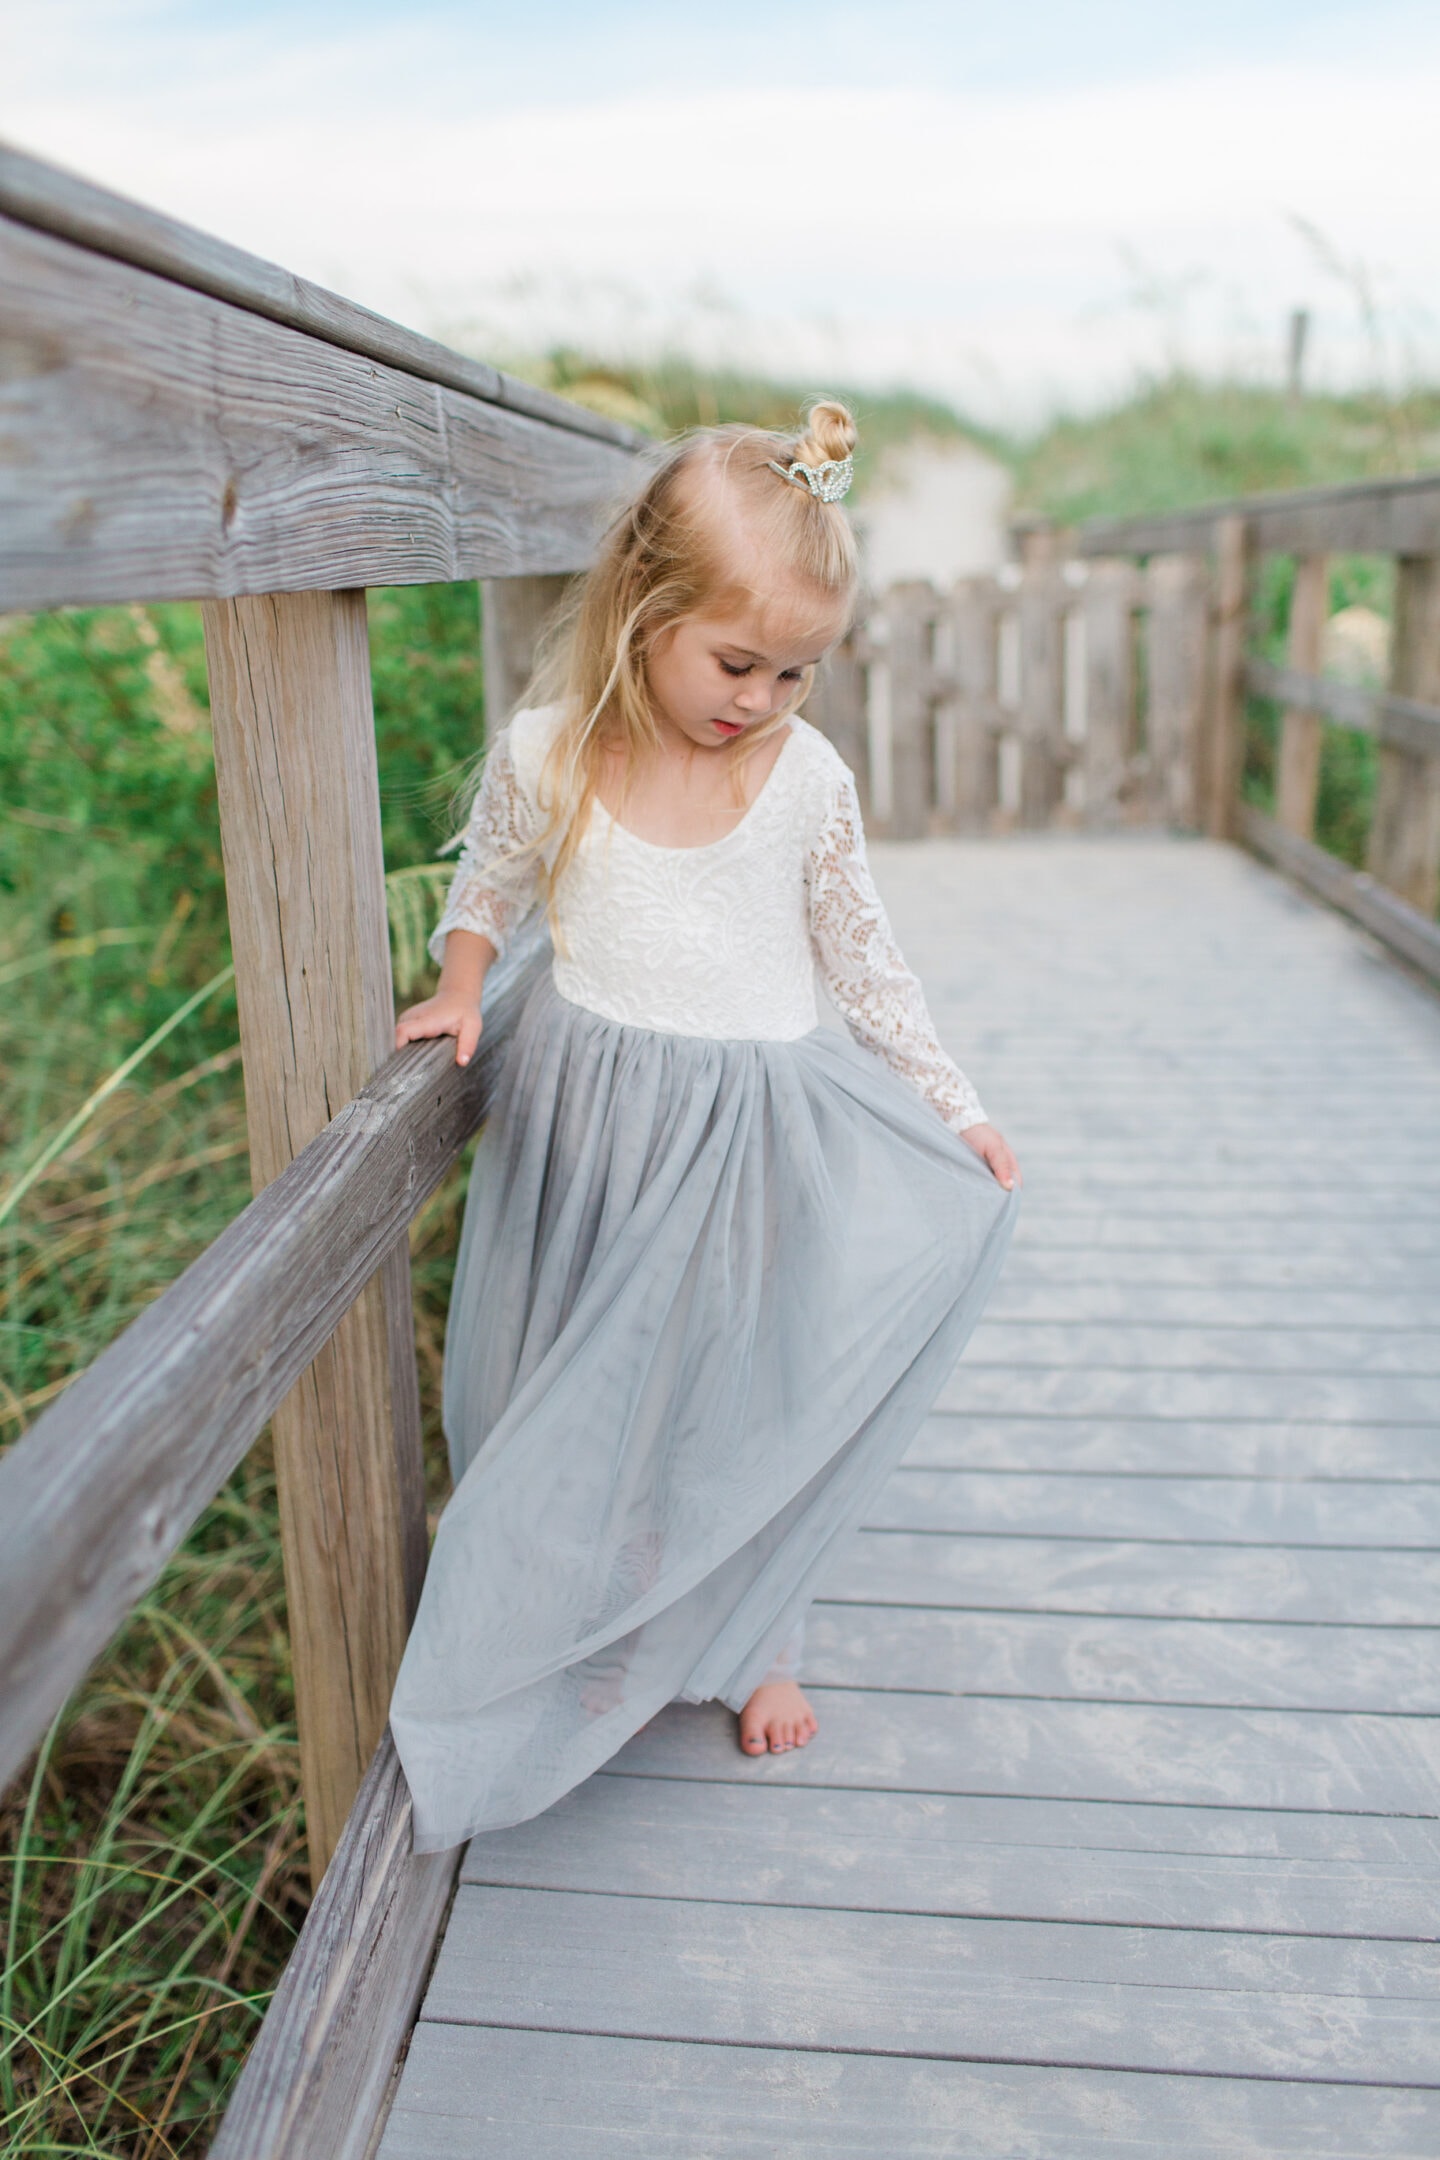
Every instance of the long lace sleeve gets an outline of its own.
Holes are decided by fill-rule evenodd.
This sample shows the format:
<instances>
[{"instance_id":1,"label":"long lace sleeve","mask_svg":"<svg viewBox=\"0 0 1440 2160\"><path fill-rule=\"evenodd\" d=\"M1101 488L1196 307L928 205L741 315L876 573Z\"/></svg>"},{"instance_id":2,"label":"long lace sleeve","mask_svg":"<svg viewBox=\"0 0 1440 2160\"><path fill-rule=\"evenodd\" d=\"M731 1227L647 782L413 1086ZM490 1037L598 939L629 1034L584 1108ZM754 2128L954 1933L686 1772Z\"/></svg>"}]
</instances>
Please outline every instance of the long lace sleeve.
<instances>
[{"instance_id":1,"label":"long lace sleeve","mask_svg":"<svg viewBox=\"0 0 1440 2160\"><path fill-rule=\"evenodd\" d=\"M536 813L519 780L509 728L498 735L487 756L442 915L427 945L438 966L443 961L445 941L450 929L461 928L484 935L500 953L516 924L532 905L538 885L539 862L529 846L536 834Z\"/></svg>"},{"instance_id":2,"label":"long lace sleeve","mask_svg":"<svg viewBox=\"0 0 1440 2160\"><path fill-rule=\"evenodd\" d=\"M973 1086L939 1043L919 982L903 959L869 869L858 799L847 770L833 783L832 800L808 855L807 875L810 935L822 982L855 1037L932 1104L945 1123L957 1133L988 1120Z\"/></svg>"}]
</instances>

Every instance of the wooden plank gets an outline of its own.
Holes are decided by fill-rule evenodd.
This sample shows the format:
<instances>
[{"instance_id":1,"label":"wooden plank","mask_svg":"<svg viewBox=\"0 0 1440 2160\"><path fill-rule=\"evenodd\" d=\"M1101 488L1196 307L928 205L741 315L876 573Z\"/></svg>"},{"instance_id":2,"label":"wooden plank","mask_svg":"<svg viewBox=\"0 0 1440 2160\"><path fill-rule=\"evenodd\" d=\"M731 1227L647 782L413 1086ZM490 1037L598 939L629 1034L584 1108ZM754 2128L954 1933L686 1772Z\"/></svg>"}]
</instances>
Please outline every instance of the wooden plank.
<instances>
[{"instance_id":1,"label":"wooden plank","mask_svg":"<svg viewBox=\"0 0 1440 2160\"><path fill-rule=\"evenodd\" d=\"M1363 2160L1431 2160L1440 2140L1440 2097L1431 2092L1359 2085L1192 2078L757 2048L722 2047L423 2023L415 2037L378 2160L474 2160L480 2138L487 2160L672 2160L681 2153L713 2160L876 2160L1106 2160L1146 2160L1161 2151L1174 2160Z\"/></svg>"},{"instance_id":2,"label":"wooden plank","mask_svg":"<svg viewBox=\"0 0 1440 2160\"><path fill-rule=\"evenodd\" d=\"M741 1905L810 1906L979 1918L1057 1920L1243 1933L1281 1933L1433 1941L1440 1862L1434 1824L1352 1818L733 1784L600 1774L530 1821L471 1840L462 1863L462 1881L481 1885L709 1900Z\"/></svg>"},{"instance_id":3,"label":"wooden plank","mask_svg":"<svg viewBox=\"0 0 1440 2160\"><path fill-rule=\"evenodd\" d=\"M1440 2079L1439 1971L1433 1946L1194 1934L1170 1931L756 1907L460 1885L426 2001L427 2019L665 2038L1030 2062L1039 2054L1059 2063L1228 2075L1285 2075L1415 2085Z\"/></svg>"},{"instance_id":4,"label":"wooden plank","mask_svg":"<svg viewBox=\"0 0 1440 2160\"><path fill-rule=\"evenodd\" d=\"M818 1686L1033 1697L1040 1699L1206 1704L1213 1707L1305 1709L1422 1715L1440 1713L1440 1634L1436 1630L1298 1626L1023 1613L922 1610L824 1601L811 1606L806 1623L804 1676Z\"/></svg>"},{"instance_id":5,"label":"wooden plank","mask_svg":"<svg viewBox=\"0 0 1440 2160\"><path fill-rule=\"evenodd\" d=\"M853 630L825 657L803 714L828 737L854 775L864 817L868 823L871 813L868 736L865 705L865 667L860 655L860 640Z\"/></svg>"},{"instance_id":6,"label":"wooden plank","mask_svg":"<svg viewBox=\"0 0 1440 2160\"><path fill-rule=\"evenodd\" d=\"M940 1412L926 1420L905 1459L912 1467L1093 1472L1104 1474L1304 1478L1433 1479L1440 1470L1440 1449L1435 1431L1419 1428L1281 1422L1184 1420L1170 1417L1107 1419L1006 1415L970 1416Z\"/></svg>"},{"instance_id":7,"label":"wooden plank","mask_svg":"<svg viewBox=\"0 0 1440 2160\"><path fill-rule=\"evenodd\" d=\"M1440 1623L1440 1558L1414 1553L1392 1555L1380 1566L1371 1551L1164 1545L1102 1538L1091 1542L1003 1536L979 1538L887 1532L857 1533L818 1588L831 1601L1064 1613L1432 1627Z\"/></svg>"},{"instance_id":8,"label":"wooden plank","mask_svg":"<svg viewBox=\"0 0 1440 2160\"><path fill-rule=\"evenodd\" d=\"M413 1046L383 1068L374 1081L67 1390L0 1460L0 1782L8 1780L83 1672L138 1601L445 1173L483 1116L499 1063L494 1034L463 1072L447 1042Z\"/></svg>"},{"instance_id":9,"label":"wooden plank","mask_svg":"<svg viewBox=\"0 0 1440 2160\"><path fill-rule=\"evenodd\" d=\"M481 616L486 726L491 736L502 727L519 704L534 667L541 635L570 588L570 578L555 575L539 577L514 577L481 582Z\"/></svg>"},{"instance_id":10,"label":"wooden plank","mask_svg":"<svg viewBox=\"0 0 1440 2160\"><path fill-rule=\"evenodd\" d=\"M266 261L15 148L0 143L0 215L69 241L95 254L129 264L353 352L575 433L635 450L647 440L631 428L437 343Z\"/></svg>"},{"instance_id":11,"label":"wooden plank","mask_svg":"<svg viewBox=\"0 0 1440 2160\"><path fill-rule=\"evenodd\" d=\"M393 1050L394 1014L364 593L278 595L206 604L205 631L218 798L244 1067L252 1179L256 1192L267 1186L361 1089ZM272 1421L311 1875L319 1881L379 1740L427 1561L424 1484L407 1242L398 1240Z\"/></svg>"},{"instance_id":12,"label":"wooden plank","mask_svg":"<svg viewBox=\"0 0 1440 2160\"><path fill-rule=\"evenodd\" d=\"M928 831L935 802L933 692L935 621L940 600L928 582L917 580L892 585L883 597L886 628L885 661L889 683L891 794L887 830L898 839L914 838Z\"/></svg>"},{"instance_id":13,"label":"wooden plank","mask_svg":"<svg viewBox=\"0 0 1440 2160\"><path fill-rule=\"evenodd\" d=\"M1063 628L1065 604L1070 595L1054 567L1046 563L1027 564L1018 595L1020 658L1019 706L1017 730L1020 748L1019 821L1023 827L1047 825L1061 801L1063 788Z\"/></svg>"},{"instance_id":14,"label":"wooden plank","mask_svg":"<svg viewBox=\"0 0 1440 2160\"><path fill-rule=\"evenodd\" d=\"M1244 519L1256 550L1304 555L1328 552L1409 555L1440 554L1440 475L1428 474L1400 480L1365 481L1338 486L1222 500L1192 509L1138 517L1088 519L1075 538L1076 551L1081 557L1189 553L1204 546L1217 523L1224 518Z\"/></svg>"},{"instance_id":15,"label":"wooden plank","mask_svg":"<svg viewBox=\"0 0 1440 2160\"><path fill-rule=\"evenodd\" d=\"M1068 1416L1172 1416L1183 1419L1226 1417L1246 1419L1270 1417L1344 1423L1398 1423L1435 1430L1437 1384L1428 1377L1296 1373L1136 1371L1058 1367L1016 1370L1005 1364L986 1365L964 1360L941 1392L937 1407L966 1412L1052 1413Z\"/></svg>"},{"instance_id":16,"label":"wooden plank","mask_svg":"<svg viewBox=\"0 0 1440 2160\"><path fill-rule=\"evenodd\" d=\"M1123 1703L1044 1702L824 1687L811 1692L821 1730L805 1748L753 1760L738 1751L735 1716L719 1705L667 1707L611 1761L612 1774L858 1788L1232 1808L1435 1815L1440 1742L1434 1718Z\"/></svg>"},{"instance_id":17,"label":"wooden plank","mask_svg":"<svg viewBox=\"0 0 1440 2160\"><path fill-rule=\"evenodd\" d=\"M1107 1271L1103 1276L1073 1265L1068 1279L1054 1266L1044 1275L1029 1275L1009 1265L986 1306L986 1324L1019 1321L1065 1323L1107 1321L1162 1327L1191 1325L1266 1335L1279 1327L1314 1332L1334 1327L1348 1335L1426 1330L1433 1322L1440 1272L1432 1265L1398 1278L1406 1287L1343 1289L1284 1284L1224 1286L1220 1269L1209 1285L1145 1280L1137 1268L1128 1277Z\"/></svg>"},{"instance_id":18,"label":"wooden plank","mask_svg":"<svg viewBox=\"0 0 1440 2160\"><path fill-rule=\"evenodd\" d=\"M1384 743L1425 757L1440 754L1440 706L1382 690L1370 689L1292 667L1277 667L1252 657L1245 662L1244 683L1251 694L1289 703L1307 705L1341 725L1378 737Z\"/></svg>"},{"instance_id":19,"label":"wooden plank","mask_svg":"<svg viewBox=\"0 0 1440 2160\"><path fill-rule=\"evenodd\" d=\"M1134 1251L1111 1247L1086 1253L1074 1244L1042 1244L1033 1240L1008 1260L1002 1284L1012 1295L1080 1292L1091 1282L1097 1300L1150 1282L1157 1297L1177 1293L1195 1296L1201 1303L1215 1295L1253 1296L1259 1301L1296 1295L1313 1296L1322 1312L1328 1299L1350 1300L1353 1294L1345 1286L1356 1278L1351 1257L1328 1251L1282 1254ZM1370 1254L1364 1264L1365 1279L1377 1301L1393 1297L1402 1318L1440 1286L1440 1256Z\"/></svg>"},{"instance_id":20,"label":"wooden plank","mask_svg":"<svg viewBox=\"0 0 1440 2160\"><path fill-rule=\"evenodd\" d=\"M1440 751L1433 744L1426 755L1382 743L1376 795L1367 849L1367 869L1386 888L1423 916L1432 929L1440 895ZM1413 555L1398 564L1390 688L1400 696L1440 704L1440 550L1439 546L1425 555Z\"/></svg>"},{"instance_id":21,"label":"wooden plank","mask_svg":"<svg viewBox=\"0 0 1440 2160\"><path fill-rule=\"evenodd\" d=\"M1276 822L1289 833L1308 840L1313 838L1322 742L1321 716L1313 707L1291 705L1281 714L1276 783ZM1287 638L1288 667L1303 674L1318 674L1321 665L1325 630L1329 612L1330 557L1322 554L1302 557L1296 566Z\"/></svg>"},{"instance_id":22,"label":"wooden plank","mask_svg":"<svg viewBox=\"0 0 1440 2160\"><path fill-rule=\"evenodd\" d=\"M1339 1326L1186 1325L1178 1321L1156 1324L1081 1319L1052 1321L987 1317L976 1327L967 1355L976 1365L1002 1361L1016 1368L1065 1365L1081 1368L1123 1367L1133 1370L1169 1370L1200 1374L1220 1371L1425 1377L1440 1377L1440 1340L1434 1327L1347 1328ZM1440 1390L1434 1391L1433 1409L1440 1418Z\"/></svg>"},{"instance_id":23,"label":"wooden plank","mask_svg":"<svg viewBox=\"0 0 1440 2160\"><path fill-rule=\"evenodd\" d=\"M1135 734L1135 613L1139 596L1137 574L1129 563L1101 562L1094 565L1079 598L1085 638L1085 735L1081 754L1086 824L1103 826L1120 822L1131 804L1131 763Z\"/></svg>"},{"instance_id":24,"label":"wooden plank","mask_svg":"<svg viewBox=\"0 0 1440 2160\"><path fill-rule=\"evenodd\" d=\"M409 2035L454 1887L460 1850L416 1857L410 1850L413 1822L409 1792L387 1728L235 2087L211 2152L211 2160L367 2160L390 2097L393 2069Z\"/></svg>"},{"instance_id":25,"label":"wooden plank","mask_svg":"<svg viewBox=\"0 0 1440 2160\"><path fill-rule=\"evenodd\" d=\"M1205 562L1192 556L1164 557L1150 564L1145 581L1149 667L1147 730L1150 773L1148 792L1156 814L1171 825L1193 828L1199 821L1201 732L1206 708L1209 593Z\"/></svg>"},{"instance_id":26,"label":"wooden plank","mask_svg":"<svg viewBox=\"0 0 1440 2160\"><path fill-rule=\"evenodd\" d=\"M1250 529L1244 516L1220 516L1214 527L1214 612L1209 701L1202 738L1202 820L1206 833L1215 840L1233 838L1245 747L1244 671L1251 564Z\"/></svg>"},{"instance_id":27,"label":"wooden plank","mask_svg":"<svg viewBox=\"0 0 1440 2160\"><path fill-rule=\"evenodd\" d=\"M1238 823L1240 837L1251 849L1377 937L1390 950L1433 981L1440 982L1440 927L1371 874L1359 873L1309 842L1286 833L1252 806L1241 805Z\"/></svg>"},{"instance_id":28,"label":"wooden plank","mask_svg":"<svg viewBox=\"0 0 1440 2160\"><path fill-rule=\"evenodd\" d=\"M952 644L954 689L948 701L956 830L984 831L998 802L998 736L1001 718L998 700L997 663L999 593L992 579L971 578L960 581L953 590L948 609Z\"/></svg>"},{"instance_id":29,"label":"wooden plank","mask_svg":"<svg viewBox=\"0 0 1440 2160\"><path fill-rule=\"evenodd\" d=\"M1238 1545L1428 1551L1440 1547L1440 1483L1403 1485L1335 1479L1300 1483L1281 1480L1006 1473L903 1467L895 1472L869 1509L865 1528L1083 1538L1102 1537L1185 1543L1216 1541Z\"/></svg>"},{"instance_id":30,"label":"wooden plank","mask_svg":"<svg viewBox=\"0 0 1440 2160\"><path fill-rule=\"evenodd\" d=\"M428 382L46 234L0 219L0 279L6 292L0 426L25 452L0 463L0 610L64 604L321 589L577 570L589 560L598 518L634 466L626 450Z\"/></svg>"}]
</instances>

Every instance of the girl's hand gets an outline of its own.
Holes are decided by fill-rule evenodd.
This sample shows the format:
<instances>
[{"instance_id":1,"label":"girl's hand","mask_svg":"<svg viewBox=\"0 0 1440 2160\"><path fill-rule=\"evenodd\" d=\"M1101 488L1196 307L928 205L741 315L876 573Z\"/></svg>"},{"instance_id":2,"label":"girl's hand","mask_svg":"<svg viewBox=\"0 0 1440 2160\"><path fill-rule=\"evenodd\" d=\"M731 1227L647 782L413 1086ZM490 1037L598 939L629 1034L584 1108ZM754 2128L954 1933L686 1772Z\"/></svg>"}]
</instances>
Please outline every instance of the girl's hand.
<instances>
[{"instance_id":1,"label":"girl's hand","mask_svg":"<svg viewBox=\"0 0 1440 2160\"><path fill-rule=\"evenodd\" d=\"M478 1003L473 999L442 987L435 995L403 1011L397 1019L395 1034L396 1050L413 1041L448 1035L456 1037L456 1063L462 1066L468 1064L478 1044L482 1030L482 1017Z\"/></svg>"},{"instance_id":2,"label":"girl's hand","mask_svg":"<svg viewBox=\"0 0 1440 2160\"><path fill-rule=\"evenodd\" d=\"M977 1123L963 1130L959 1136L987 1163L998 1182L1008 1189L1013 1189L1024 1183L1017 1162L1008 1144L998 1130L988 1123Z\"/></svg>"}]
</instances>

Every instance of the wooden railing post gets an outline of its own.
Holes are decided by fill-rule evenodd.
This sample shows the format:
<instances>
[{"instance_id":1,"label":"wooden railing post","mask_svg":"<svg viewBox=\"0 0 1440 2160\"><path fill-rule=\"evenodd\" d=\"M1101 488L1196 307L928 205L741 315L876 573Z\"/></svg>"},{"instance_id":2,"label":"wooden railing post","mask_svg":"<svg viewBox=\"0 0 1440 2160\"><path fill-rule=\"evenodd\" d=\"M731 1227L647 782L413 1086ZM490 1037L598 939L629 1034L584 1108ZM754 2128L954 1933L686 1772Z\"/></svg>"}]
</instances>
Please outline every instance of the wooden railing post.
<instances>
[{"instance_id":1,"label":"wooden railing post","mask_svg":"<svg viewBox=\"0 0 1440 2160\"><path fill-rule=\"evenodd\" d=\"M253 1186L264 1188L362 1087L393 1047L393 1013L364 592L293 593L206 602L204 610L222 837L242 1042ZM311 1873L319 1881L385 1725L389 1698L427 1562L423 1472L407 1245L401 1240L273 1418Z\"/></svg>"},{"instance_id":2,"label":"wooden railing post","mask_svg":"<svg viewBox=\"0 0 1440 2160\"><path fill-rule=\"evenodd\" d=\"M1314 829L1323 736L1321 716L1313 710L1289 708L1281 716L1276 779L1276 821L1287 831L1309 839ZM1309 674L1320 673L1329 596L1329 557L1323 554L1310 554L1297 561L1288 632L1287 659L1290 668Z\"/></svg>"},{"instance_id":3,"label":"wooden railing post","mask_svg":"<svg viewBox=\"0 0 1440 2160\"><path fill-rule=\"evenodd\" d=\"M1379 778L1367 854L1367 867L1375 878L1432 920L1440 897L1440 759L1383 743L1379 752ZM1390 688L1398 695L1440 705L1440 555L1402 556L1398 562Z\"/></svg>"},{"instance_id":4,"label":"wooden railing post","mask_svg":"<svg viewBox=\"0 0 1440 2160\"><path fill-rule=\"evenodd\" d=\"M1066 591L1057 571L1047 559L1027 559L1018 597L1020 664L1018 732L1020 755L1018 822L1023 828L1048 826L1063 793L1063 646Z\"/></svg>"},{"instance_id":5,"label":"wooden railing post","mask_svg":"<svg viewBox=\"0 0 1440 2160\"><path fill-rule=\"evenodd\" d=\"M498 730L516 708L532 671L541 635L572 581L565 575L529 575L481 581L481 628L487 728Z\"/></svg>"},{"instance_id":6,"label":"wooden railing post","mask_svg":"<svg viewBox=\"0 0 1440 2160\"><path fill-rule=\"evenodd\" d=\"M891 782L890 833L895 838L918 838L928 832L934 800L933 682L934 674L933 642L938 600L935 590L924 580L897 583L886 594L885 613L890 632L886 656L889 670Z\"/></svg>"},{"instance_id":7,"label":"wooden railing post","mask_svg":"<svg viewBox=\"0 0 1440 2160\"><path fill-rule=\"evenodd\" d=\"M1199 822L1197 773L1203 729L1206 689L1208 586L1203 564L1191 555L1169 555L1152 560L1147 574L1149 686L1148 723L1149 768L1148 791L1153 813L1169 824L1190 827Z\"/></svg>"},{"instance_id":8,"label":"wooden railing post","mask_svg":"<svg viewBox=\"0 0 1440 2160\"><path fill-rule=\"evenodd\" d=\"M950 604L954 686L949 735L953 767L954 822L960 830L985 831L998 801L998 738L997 623L999 594L992 578L969 578L956 585Z\"/></svg>"},{"instance_id":9,"label":"wooden railing post","mask_svg":"<svg viewBox=\"0 0 1440 2160\"><path fill-rule=\"evenodd\" d=\"M1215 547L1214 634L1209 680L1208 724L1202 733L1201 776L1201 814L1205 830L1211 838L1230 839L1236 837L1245 737L1244 661L1248 619L1251 540L1246 519L1238 514L1217 519L1214 531Z\"/></svg>"},{"instance_id":10,"label":"wooden railing post","mask_svg":"<svg viewBox=\"0 0 1440 2160\"><path fill-rule=\"evenodd\" d=\"M1081 605L1085 629L1085 735L1082 756L1086 823L1120 823L1127 807L1129 762L1134 736L1135 702L1134 616L1138 597L1139 575L1129 562L1102 560L1093 565L1082 594Z\"/></svg>"}]
</instances>

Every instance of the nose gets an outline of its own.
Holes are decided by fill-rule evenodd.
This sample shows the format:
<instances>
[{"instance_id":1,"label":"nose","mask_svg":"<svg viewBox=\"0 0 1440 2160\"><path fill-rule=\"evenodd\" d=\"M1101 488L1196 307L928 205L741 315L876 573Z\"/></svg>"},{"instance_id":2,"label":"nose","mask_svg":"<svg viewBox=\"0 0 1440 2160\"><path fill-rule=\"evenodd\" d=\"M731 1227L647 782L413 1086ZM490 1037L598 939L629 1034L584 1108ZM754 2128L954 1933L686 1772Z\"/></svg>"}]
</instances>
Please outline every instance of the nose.
<instances>
[{"instance_id":1,"label":"nose","mask_svg":"<svg viewBox=\"0 0 1440 2160\"><path fill-rule=\"evenodd\" d=\"M735 703L751 714L767 714L775 707L770 687L763 682L750 679L741 684L735 695Z\"/></svg>"}]
</instances>

